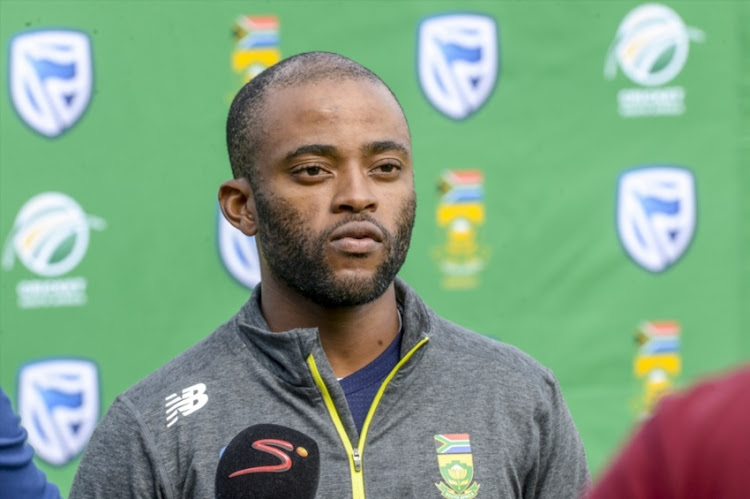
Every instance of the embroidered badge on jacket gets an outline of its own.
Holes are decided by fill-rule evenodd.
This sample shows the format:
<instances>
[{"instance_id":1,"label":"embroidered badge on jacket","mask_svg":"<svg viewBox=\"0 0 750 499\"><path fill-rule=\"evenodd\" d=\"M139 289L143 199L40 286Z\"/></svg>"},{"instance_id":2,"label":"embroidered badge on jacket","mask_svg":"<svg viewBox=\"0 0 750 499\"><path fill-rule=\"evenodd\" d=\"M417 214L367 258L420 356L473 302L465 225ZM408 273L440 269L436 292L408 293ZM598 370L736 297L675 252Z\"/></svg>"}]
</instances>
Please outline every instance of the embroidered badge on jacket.
<instances>
[{"instance_id":1,"label":"embroidered badge on jacket","mask_svg":"<svg viewBox=\"0 0 750 499\"><path fill-rule=\"evenodd\" d=\"M447 499L471 499L476 498L480 485L472 481L474 477L474 468L469 436L468 432L459 434L438 434L434 436L439 469L444 481L435 484L442 496Z\"/></svg>"}]
</instances>

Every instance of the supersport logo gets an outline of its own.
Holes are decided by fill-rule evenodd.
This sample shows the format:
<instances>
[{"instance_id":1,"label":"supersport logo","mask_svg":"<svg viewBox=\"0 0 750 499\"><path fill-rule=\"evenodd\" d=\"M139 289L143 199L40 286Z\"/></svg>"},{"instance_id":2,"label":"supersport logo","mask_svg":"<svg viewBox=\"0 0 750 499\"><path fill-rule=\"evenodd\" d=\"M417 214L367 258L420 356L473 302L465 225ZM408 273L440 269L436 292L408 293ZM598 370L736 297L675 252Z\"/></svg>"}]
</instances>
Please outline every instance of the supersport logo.
<instances>
[{"instance_id":1,"label":"supersport logo","mask_svg":"<svg viewBox=\"0 0 750 499\"><path fill-rule=\"evenodd\" d=\"M280 449L286 450L288 452L295 450L293 445L287 441L275 439L261 439L254 442L251 446L253 449L273 455L279 459L281 463L274 465L258 466L239 470L229 475L229 478L255 473L269 472L274 473L284 472L290 470L292 466L292 461L289 455ZM303 458L308 456L308 451L302 447L297 447L296 452Z\"/></svg>"}]
</instances>

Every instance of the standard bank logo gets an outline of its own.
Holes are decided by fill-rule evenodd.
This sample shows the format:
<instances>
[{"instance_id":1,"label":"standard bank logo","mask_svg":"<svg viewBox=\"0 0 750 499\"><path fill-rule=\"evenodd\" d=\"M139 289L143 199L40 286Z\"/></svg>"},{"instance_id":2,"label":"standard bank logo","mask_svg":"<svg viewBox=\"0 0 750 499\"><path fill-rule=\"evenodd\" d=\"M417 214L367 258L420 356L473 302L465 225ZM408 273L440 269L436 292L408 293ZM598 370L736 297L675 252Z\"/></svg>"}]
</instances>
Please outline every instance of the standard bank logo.
<instances>
[{"instance_id":1,"label":"standard bank logo","mask_svg":"<svg viewBox=\"0 0 750 499\"><path fill-rule=\"evenodd\" d=\"M494 19L486 15L463 13L428 17L421 22L418 29L418 70L420 85L427 99L440 111L449 117L458 120L463 119L475 112L486 102L495 86L498 69L498 49L497 28Z\"/></svg>"},{"instance_id":2,"label":"standard bank logo","mask_svg":"<svg viewBox=\"0 0 750 499\"><path fill-rule=\"evenodd\" d=\"M58 136L74 125L82 115L89 103L92 90L92 65L91 46L88 36L83 32L68 30L43 30L24 33L15 36L10 43L9 73L11 98L14 106L19 115L31 128L48 137Z\"/></svg>"},{"instance_id":3,"label":"standard bank logo","mask_svg":"<svg viewBox=\"0 0 750 499\"><path fill-rule=\"evenodd\" d=\"M229 223L225 218L220 210L218 210L217 229L218 245L221 258L228 272L240 283L251 290L260 282L260 262L254 237L248 237Z\"/></svg>"},{"instance_id":4,"label":"standard bank logo","mask_svg":"<svg viewBox=\"0 0 750 499\"><path fill-rule=\"evenodd\" d=\"M618 233L620 240L630 257L643 268L652 272L660 272L665 270L676 262L684 253L692 240L696 223L696 205L695 184L693 174L685 168L663 166L654 166L627 171L620 176L618 185L617 218Z\"/></svg>"},{"instance_id":5,"label":"standard bank logo","mask_svg":"<svg viewBox=\"0 0 750 499\"><path fill-rule=\"evenodd\" d=\"M703 41L705 37L701 30L687 26L675 11L665 5L650 3L637 7L628 13L621 23L607 54L604 70L605 77L610 80L616 78L618 66L632 82L647 87L655 87L669 83L681 72L687 60L691 41ZM685 107L684 102L685 90L681 87L666 87L659 89L622 89L618 94L618 105L620 114L625 117L641 116L680 115L684 113Z\"/></svg>"},{"instance_id":6,"label":"standard bank logo","mask_svg":"<svg viewBox=\"0 0 750 499\"><path fill-rule=\"evenodd\" d=\"M81 452L87 443L95 427L99 413L99 383L97 366L92 362L80 359L52 359L27 364L19 371L18 400L21 420L29 435L29 442L39 457L54 465L61 466L71 461Z\"/></svg>"},{"instance_id":7,"label":"standard bank logo","mask_svg":"<svg viewBox=\"0 0 750 499\"><path fill-rule=\"evenodd\" d=\"M2 266L5 271L12 270L16 255L27 269L39 276L47 278L60 276L71 271L81 262L88 248L91 229L102 230L106 227L106 222L101 218L91 215L87 215L73 198L58 192L45 192L35 196L25 203L17 215L12 229L6 240L2 256ZM23 281L17 286L19 306L23 308L81 305L86 302L86 283L84 278L71 278L51 281Z\"/></svg>"}]
</instances>

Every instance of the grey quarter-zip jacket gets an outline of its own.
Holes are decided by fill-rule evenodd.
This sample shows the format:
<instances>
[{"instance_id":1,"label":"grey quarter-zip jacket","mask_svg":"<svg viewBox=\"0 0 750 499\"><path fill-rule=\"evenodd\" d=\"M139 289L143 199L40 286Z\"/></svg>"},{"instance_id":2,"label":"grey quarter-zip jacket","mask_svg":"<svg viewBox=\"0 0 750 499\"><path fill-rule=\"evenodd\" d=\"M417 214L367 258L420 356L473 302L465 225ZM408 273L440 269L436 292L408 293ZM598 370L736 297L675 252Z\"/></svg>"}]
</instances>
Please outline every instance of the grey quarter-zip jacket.
<instances>
[{"instance_id":1,"label":"grey quarter-zip jacket","mask_svg":"<svg viewBox=\"0 0 750 499\"><path fill-rule=\"evenodd\" d=\"M356 429L344 395L322 349L317 329L299 329L278 333L270 332L260 310L259 286L240 311L215 332L116 398L90 440L75 477L69 498L214 498L215 477L221 453L237 434L254 425L274 424L300 432L315 441L319 455L318 485L309 496L324 499L444 498L449 499L531 498L546 499L578 498L590 480L583 445L553 373L514 347L467 330L436 315L407 284L397 278L395 291L403 309L402 358L380 387L360 433ZM277 449L268 451L292 467L283 472L295 473L294 462ZM263 473L253 477L256 484L264 480Z\"/></svg>"}]
</instances>

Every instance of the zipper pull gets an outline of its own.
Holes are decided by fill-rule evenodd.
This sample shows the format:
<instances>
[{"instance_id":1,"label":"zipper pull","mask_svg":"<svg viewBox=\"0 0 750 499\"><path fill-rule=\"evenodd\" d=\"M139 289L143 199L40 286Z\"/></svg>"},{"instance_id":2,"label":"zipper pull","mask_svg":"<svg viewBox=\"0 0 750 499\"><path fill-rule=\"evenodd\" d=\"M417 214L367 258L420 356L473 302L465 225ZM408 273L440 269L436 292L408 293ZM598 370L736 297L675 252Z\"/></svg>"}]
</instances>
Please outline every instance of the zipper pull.
<instances>
[{"instance_id":1,"label":"zipper pull","mask_svg":"<svg viewBox=\"0 0 750 499\"><path fill-rule=\"evenodd\" d=\"M358 471L357 472L361 471L361 457L359 453L358 449L354 448L352 450L352 454L354 463L355 471Z\"/></svg>"}]
</instances>

